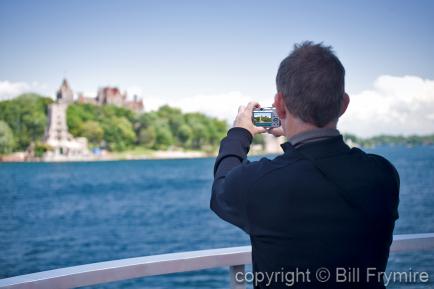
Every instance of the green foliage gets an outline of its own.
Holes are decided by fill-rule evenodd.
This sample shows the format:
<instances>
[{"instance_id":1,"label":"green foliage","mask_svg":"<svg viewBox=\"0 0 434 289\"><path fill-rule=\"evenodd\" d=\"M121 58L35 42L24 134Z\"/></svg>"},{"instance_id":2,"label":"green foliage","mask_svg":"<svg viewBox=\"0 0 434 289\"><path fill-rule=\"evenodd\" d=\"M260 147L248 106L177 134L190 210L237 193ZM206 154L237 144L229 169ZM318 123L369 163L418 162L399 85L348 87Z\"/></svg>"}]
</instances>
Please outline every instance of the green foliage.
<instances>
[{"instance_id":1,"label":"green foliage","mask_svg":"<svg viewBox=\"0 0 434 289\"><path fill-rule=\"evenodd\" d=\"M421 136L416 135L406 136L380 135L368 138L361 138L356 136L352 134L343 134L344 140L351 140L351 142L359 146L364 147L371 147L381 145L405 145L409 146L422 145L430 145L434 144L434 134L431 135Z\"/></svg>"},{"instance_id":2,"label":"green foliage","mask_svg":"<svg viewBox=\"0 0 434 289\"><path fill-rule=\"evenodd\" d=\"M13 133L11 129L7 123L3 121L0 121L0 154L5 154L10 153L13 151L14 145L14 138Z\"/></svg>"},{"instance_id":3,"label":"green foliage","mask_svg":"<svg viewBox=\"0 0 434 289\"><path fill-rule=\"evenodd\" d=\"M185 146L190 148L192 140L193 136L193 129L189 126L186 124L181 124L177 132L177 139L179 140L180 144Z\"/></svg>"},{"instance_id":4,"label":"green foliage","mask_svg":"<svg viewBox=\"0 0 434 289\"><path fill-rule=\"evenodd\" d=\"M139 115L136 122L134 126L137 136L137 145L149 149L156 147L157 137L157 124L159 117L154 111L149 113L144 113Z\"/></svg>"},{"instance_id":5,"label":"green foliage","mask_svg":"<svg viewBox=\"0 0 434 289\"><path fill-rule=\"evenodd\" d=\"M215 118L211 118L201 113L189 113L183 114L180 109L165 105L160 107L158 111L154 112L145 113L138 116L137 121L134 126L138 137L138 144L146 148L159 149L166 149L170 147L179 147L187 149L215 149L219 142L225 135L227 130L227 126L226 122Z\"/></svg>"},{"instance_id":6,"label":"green foliage","mask_svg":"<svg viewBox=\"0 0 434 289\"><path fill-rule=\"evenodd\" d=\"M51 150L51 147L49 145L42 143L38 141L38 142L35 143L34 148L34 155L37 157L42 157L47 151Z\"/></svg>"},{"instance_id":7,"label":"green foliage","mask_svg":"<svg viewBox=\"0 0 434 289\"><path fill-rule=\"evenodd\" d=\"M41 140L42 139L47 126L47 113L48 105L53 102L50 98L30 93L21 95L17 98L0 102L0 120L6 122L12 130L15 140L13 148L14 151L21 150L26 150L30 143Z\"/></svg>"},{"instance_id":8,"label":"green foliage","mask_svg":"<svg viewBox=\"0 0 434 289\"><path fill-rule=\"evenodd\" d=\"M107 148L111 150L118 151L122 151L127 149L133 147L136 140L136 135L134 131L131 122L127 118L123 117L113 117L104 121L103 125L105 140L107 144Z\"/></svg>"},{"instance_id":9,"label":"green foliage","mask_svg":"<svg viewBox=\"0 0 434 289\"><path fill-rule=\"evenodd\" d=\"M173 145L174 143L174 139L171 131L169 126L167 125L156 126L156 141L153 147L153 148L158 149L166 149Z\"/></svg>"},{"instance_id":10,"label":"green foliage","mask_svg":"<svg viewBox=\"0 0 434 289\"><path fill-rule=\"evenodd\" d=\"M100 145L103 139L104 135L104 131L100 124L98 122L94 121L86 121L82 123L81 122L79 129L81 136L86 137L88 141L91 145L96 146Z\"/></svg>"},{"instance_id":11,"label":"green foliage","mask_svg":"<svg viewBox=\"0 0 434 289\"><path fill-rule=\"evenodd\" d=\"M157 135L155 127L151 126L147 127L144 127L139 129L138 132L138 144L146 148L151 148L155 146Z\"/></svg>"},{"instance_id":12,"label":"green foliage","mask_svg":"<svg viewBox=\"0 0 434 289\"><path fill-rule=\"evenodd\" d=\"M199 113L186 113L185 116L185 124L191 128L190 148L197 149L205 147L206 148L211 148L216 147L221 139L225 136L227 129L227 125L224 121L213 118L207 117L206 115Z\"/></svg>"},{"instance_id":13,"label":"green foliage","mask_svg":"<svg viewBox=\"0 0 434 289\"><path fill-rule=\"evenodd\" d=\"M136 115L130 110L113 106L97 106L89 104L82 104L76 103L68 106L67 117L67 122L70 133L75 136L81 136L86 137L91 144L97 146L103 141L105 142L107 148L111 150L120 151L130 148L136 143L136 134L133 128L133 123L135 123Z\"/></svg>"}]
</instances>

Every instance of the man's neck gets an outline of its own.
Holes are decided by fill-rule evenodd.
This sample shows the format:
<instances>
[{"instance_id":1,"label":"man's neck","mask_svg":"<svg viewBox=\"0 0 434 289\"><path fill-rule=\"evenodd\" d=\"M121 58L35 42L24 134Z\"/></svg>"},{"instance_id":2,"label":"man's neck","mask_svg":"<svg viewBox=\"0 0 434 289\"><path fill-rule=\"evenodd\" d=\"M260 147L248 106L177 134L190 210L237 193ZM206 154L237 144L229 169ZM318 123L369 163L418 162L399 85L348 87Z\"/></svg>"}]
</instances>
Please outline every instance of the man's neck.
<instances>
[{"instance_id":1,"label":"man's neck","mask_svg":"<svg viewBox=\"0 0 434 289\"><path fill-rule=\"evenodd\" d=\"M287 122L285 133L285 136L289 139L296 135L310 131L318 130L321 129L337 129L337 122L331 122L325 126L320 128L312 124L307 123L300 121L302 120L296 119L298 120L292 120Z\"/></svg>"},{"instance_id":2,"label":"man's neck","mask_svg":"<svg viewBox=\"0 0 434 289\"><path fill-rule=\"evenodd\" d=\"M296 146L298 146L308 142L319 140L340 134L337 128L337 121L331 122L325 126L320 128L312 124L306 123L298 119L290 119L286 124L285 135L290 143Z\"/></svg>"},{"instance_id":3,"label":"man's neck","mask_svg":"<svg viewBox=\"0 0 434 289\"><path fill-rule=\"evenodd\" d=\"M293 137L302 133L309 132L307 131L312 131L318 129L318 127L314 126L307 126L305 127L297 127L286 130L288 131L285 133L285 137L286 135L287 139L289 139Z\"/></svg>"},{"instance_id":4,"label":"man's neck","mask_svg":"<svg viewBox=\"0 0 434 289\"><path fill-rule=\"evenodd\" d=\"M303 124L298 124L286 127L285 136L289 139L296 135L311 131L325 129L337 129L337 127L336 123L331 123L323 127L318 127L314 125L306 123L301 123Z\"/></svg>"}]
</instances>

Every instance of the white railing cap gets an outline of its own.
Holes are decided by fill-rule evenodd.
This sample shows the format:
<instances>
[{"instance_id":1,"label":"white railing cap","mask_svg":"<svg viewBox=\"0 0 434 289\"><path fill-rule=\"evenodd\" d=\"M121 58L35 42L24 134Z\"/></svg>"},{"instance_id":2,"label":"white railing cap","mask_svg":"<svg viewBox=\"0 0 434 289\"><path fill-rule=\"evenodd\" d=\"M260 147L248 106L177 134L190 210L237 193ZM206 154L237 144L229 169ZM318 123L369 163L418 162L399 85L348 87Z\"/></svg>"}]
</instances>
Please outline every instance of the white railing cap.
<instances>
[{"instance_id":1,"label":"white railing cap","mask_svg":"<svg viewBox=\"0 0 434 289\"><path fill-rule=\"evenodd\" d=\"M49 289L56 288L61 289L72 288L140 277L198 270L219 267L233 266L251 263L251 246L245 246L241 247L235 247L166 254L132 258L102 262L57 269L13 277L4 279L0 279L0 289L26 289L35 288L42 289L46 288ZM391 248L391 252L395 252L434 249L434 233L429 233L425 234L395 235L393 241Z\"/></svg>"}]
</instances>

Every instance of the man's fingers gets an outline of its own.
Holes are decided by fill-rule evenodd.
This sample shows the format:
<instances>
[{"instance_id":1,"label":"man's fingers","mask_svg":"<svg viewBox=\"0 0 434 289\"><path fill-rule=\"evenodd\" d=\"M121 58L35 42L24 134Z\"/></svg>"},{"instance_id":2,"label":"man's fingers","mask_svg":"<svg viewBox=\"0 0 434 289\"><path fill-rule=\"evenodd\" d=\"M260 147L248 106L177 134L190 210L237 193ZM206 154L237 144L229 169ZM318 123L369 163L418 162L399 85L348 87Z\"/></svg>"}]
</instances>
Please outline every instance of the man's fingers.
<instances>
[{"instance_id":1,"label":"man's fingers","mask_svg":"<svg viewBox=\"0 0 434 289\"><path fill-rule=\"evenodd\" d=\"M278 134L278 132L276 128L272 128L268 130L268 133L272 134L273 136L277 136Z\"/></svg>"},{"instance_id":2,"label":"man's fingers","mask_svg":"<svg viewBox=\"0 0 434 289\"><path fill-rule=\"evenodd\" d=\"M254 101L252 101L248 103L247 108L249 111L253 111L253 109L258 107L260 106L258 102Z\"/></svg>"},{"instance_id":3,"label":"man's fingers","mask_svg":"<svg viewBox=\"0 0 434 289\"><path fill-rule=\"evenodd\" d=\"M282 127L278 127L276 128L272 128L268 130L268 134L269 133L276 137L283 136L284 134Z\"/></svg>"},{"instance_id":4,"label":"man's fingers","mask_svg":"<svg viewBox=\"0 0 434 289\"><path fill-rule=\"evenodd\" d=\"M263 133L267 132L267 129L263 127L256 127L257 134L258 133Z\"/></svg>"},{"instance_id":5,"label":"man's fingers","mask_svg":"<svg viewBox=\"0 0 434 289\"><path fill-rule=\"evenodd\" d=\"M245 110L247 109L249 111L253 111L255 108L260 107L259 103L255 101L252 101L248 103L247 106L241 105L238 109L238 113L240 113Z\"/></svg>"}]
</instances>

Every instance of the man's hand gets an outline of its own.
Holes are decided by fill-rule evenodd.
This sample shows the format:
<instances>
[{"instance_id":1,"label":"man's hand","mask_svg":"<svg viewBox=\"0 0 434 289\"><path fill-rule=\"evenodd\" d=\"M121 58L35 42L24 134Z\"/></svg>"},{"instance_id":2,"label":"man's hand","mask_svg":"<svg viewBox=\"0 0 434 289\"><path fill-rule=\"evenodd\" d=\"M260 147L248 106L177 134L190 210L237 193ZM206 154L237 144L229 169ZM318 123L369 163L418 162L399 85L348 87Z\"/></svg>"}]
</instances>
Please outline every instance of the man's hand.
<instances>
[{"instance_id":1,"label":"man's hand","mask_svg":"<svg viewBox=\"0 0 434 289\"><path fill-rule=\"evenodd\" d=\"M238 110L238 114L234 122L233 128L234 127L239 127L243 128L247 130L254 136L259 133L263 133L266 132L266 129L262 127L255 127L252 121L252 113L254 109L260 107L259 103L255 102L249 102L247 106L240 106Z\"/></svg>"},{"instance_id":2,"label":"man's hand","mask_svg":"<svg viewBox=\"0 0 434 289\"><path fill-rule=\"evenodd\" d=\"M280 126L281 127L272 128L268 130L268 134L269 133L276 137L284 136L284 132L282 127Z\"/></svg>"}]
</instances>

